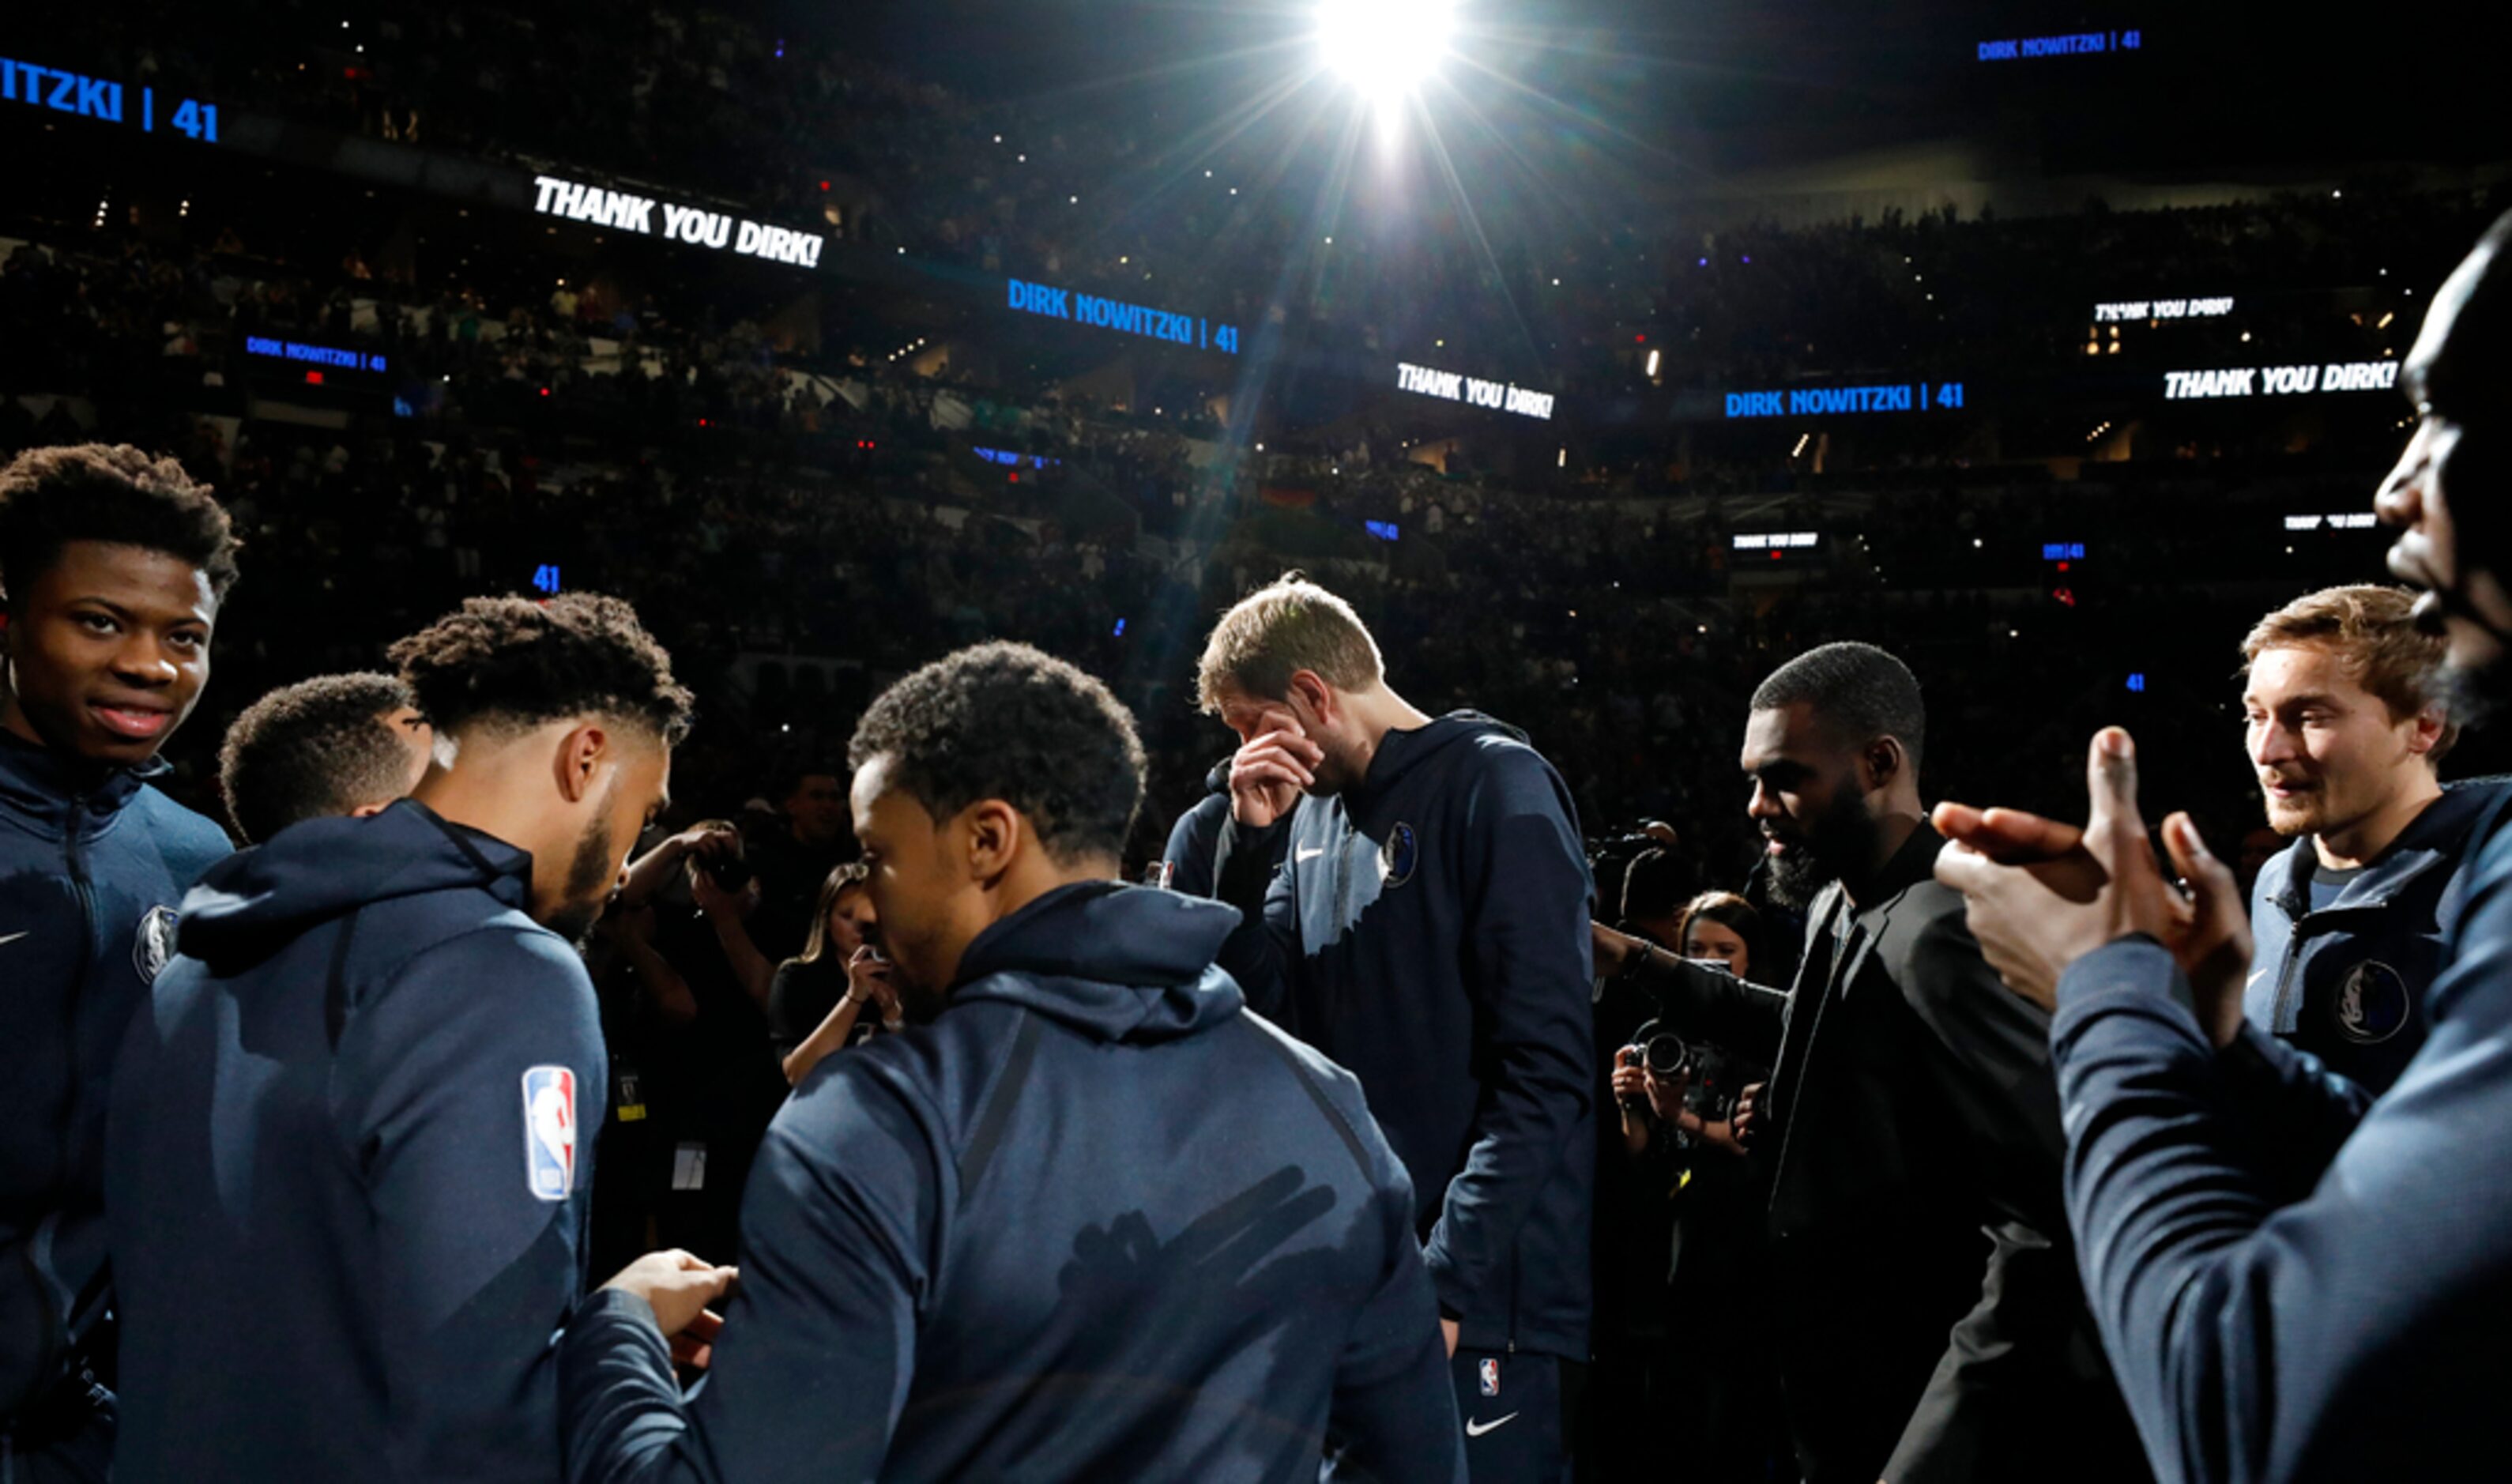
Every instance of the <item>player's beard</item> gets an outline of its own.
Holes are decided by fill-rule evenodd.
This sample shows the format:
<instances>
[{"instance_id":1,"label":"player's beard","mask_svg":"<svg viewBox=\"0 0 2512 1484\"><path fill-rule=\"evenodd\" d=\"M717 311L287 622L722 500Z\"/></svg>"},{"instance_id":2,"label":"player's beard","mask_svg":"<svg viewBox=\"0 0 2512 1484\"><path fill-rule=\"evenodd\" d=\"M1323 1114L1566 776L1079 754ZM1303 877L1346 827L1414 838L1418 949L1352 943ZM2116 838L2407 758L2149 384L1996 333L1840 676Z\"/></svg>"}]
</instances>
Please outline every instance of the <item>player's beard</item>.
<instances>
[{"instance_id":1,"label":"player's beard","mask_svg":"<svg viewBox=\"0 0 2512 1484\"><path fill-rule=\"evenodd\" d=\"M576 842L564 890L564 904L545 925L571 943L580 945L605 911L616 875L619 856L609 832L611 797L607 795ZM614 794L618 784L614 778L610 792Z\"/></svg>"},{"instance_id":2,"label":"player's beard","mask_svg":"<svg viewBox=\"0 0 2512 1484\"><path fill-rule=\"evenodd\" d=\"M1775 903L1793 912L1803 913L1824 887L1836 879L1837 873L1825 864L1807 845L1788 842L1778 854L1770 856L1770 896Z\"/></svg>"},{"instance_id":3,"label":"player's beard","mask_svg":"<svg viewBox=\"0 0 2512 1484\"><path fill-rule=\"evenodd\" d=\"M1844 781L1828 813L1815 820L1802 840L1778 836L1783 850L1771 857L1771 898L1781 906L1800 913L1809 908L1820 891L1847 872L1863 869L1873 857L1878 831L1852 784Z\"/></svg>"}]
</instances>

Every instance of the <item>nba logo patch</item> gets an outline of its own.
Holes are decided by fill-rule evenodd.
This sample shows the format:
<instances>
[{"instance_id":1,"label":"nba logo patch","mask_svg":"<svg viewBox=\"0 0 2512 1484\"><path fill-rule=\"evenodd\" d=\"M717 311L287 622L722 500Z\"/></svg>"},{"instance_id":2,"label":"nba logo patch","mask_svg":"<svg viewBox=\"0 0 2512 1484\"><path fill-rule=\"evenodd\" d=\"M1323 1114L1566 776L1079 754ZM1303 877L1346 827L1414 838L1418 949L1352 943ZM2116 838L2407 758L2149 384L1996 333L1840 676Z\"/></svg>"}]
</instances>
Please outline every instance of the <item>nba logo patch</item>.
<instances>
[{"instance_id":1,"label":"nba logo patch","mask_svg":"<svg viewBox=\"0 0 2512 1484\"><path fill-rule=\"evenodd\" d=\"M567 1200L573 1191L576 1146L576 1090L573 1071L562 1066L535 1066L525 1071L522 1081L525 1119L528 1189L536 1199L554 1202Z\"/></svg>"},{"instance_id":2,"label":"nba logo patch","mask_svg":"<svg viewBox=\"0 0 2512 1484\"><path fill-rule=\"evenodd\" d=\"M1496 1358L1485 1358L1480 1363L1479 1372L1480 1393L1487 1397L1497 1397L1500 1393L1500 1361Z\"/></svg>"}]
</instances>

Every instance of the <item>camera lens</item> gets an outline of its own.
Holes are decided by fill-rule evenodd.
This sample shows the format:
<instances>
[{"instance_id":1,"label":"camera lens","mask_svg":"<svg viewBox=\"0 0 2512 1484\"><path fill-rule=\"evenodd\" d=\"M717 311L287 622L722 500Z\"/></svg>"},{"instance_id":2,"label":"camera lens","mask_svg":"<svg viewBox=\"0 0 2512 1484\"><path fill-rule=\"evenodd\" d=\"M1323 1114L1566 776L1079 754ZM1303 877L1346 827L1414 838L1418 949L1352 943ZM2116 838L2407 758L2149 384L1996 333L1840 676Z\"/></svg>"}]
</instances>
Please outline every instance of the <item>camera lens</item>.
<instances>
[{"instance_id":1,"label":"camera lens","mask_svg":"<svg viewBox=\"0 0 2512 1484\"><path fill-rule=\"evenodd\" d=\"M1690 1060L1689 1048L1679 1036L1665 1032L1649 1036L1643 1044L1644 1063L1648 1071L1661 1080L1668 1079L1685 1070Z\"/></svg>"}]
</instances>

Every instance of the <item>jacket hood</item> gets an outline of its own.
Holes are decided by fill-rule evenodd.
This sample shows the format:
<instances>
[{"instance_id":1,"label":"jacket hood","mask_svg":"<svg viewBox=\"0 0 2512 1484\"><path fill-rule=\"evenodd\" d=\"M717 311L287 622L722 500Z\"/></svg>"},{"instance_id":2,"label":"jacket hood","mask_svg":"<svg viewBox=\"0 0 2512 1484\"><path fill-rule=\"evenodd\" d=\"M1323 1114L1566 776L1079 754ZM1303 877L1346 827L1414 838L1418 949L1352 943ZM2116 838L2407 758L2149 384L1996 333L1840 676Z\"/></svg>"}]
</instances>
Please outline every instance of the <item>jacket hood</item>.
<instances>
[{"instance_id":1,"label":"jacket hood","mask_svg":"<svg viewBox=\"0 0 2512 1484\"><path fill-rule=\"evenodd\" d=\"M84 813L90 831L116 815L137 793L143 783L173 770L160 755L129 766L100 764L56 752L0 729L0 806L52 835L64 834L74 810Z\"/></svg>"},{"instance_id":2,"label":"jacket hood","mask_svg":"<svg viewBox=\"0 0 2512 1484\"><path fill-rule=\"evenodd\" d=\"M1427 759L1455 747L1502 742L1528 746L1525 733L1477 711L1461 710L1440 717L1418 728L1390 730L1380 744L1360 787L1353 792L1364 799L1390 788Z\"/></svg>"},{"instance_id":3,"label":"jacket hood","mask_svg":"<svg viewBox=\"0 0 2512 1484\"><path fill-rule=\"evenodd\" d=\"M1023 1005L1098 1040L1144 1042L1167 1040L1197 1033L1237 1014L1244 1004L1239 987L1214 965L1215 957L1239 920L1237 910L1213 901L1111 881L1074 883L1048 892L983 931L962 954L951 1003L994 1000Z\"/></svg>"},{"instance_id":4,"label":"jacket hood","mask_svg":"<svg viewBox=\"0 0 2512 1484\"><path fill-rule=\"evenodd\" d=\"M291 826L261 845L230 856L209 871L181 904L177 950L223 973L261 961L310 927L373 903L443 890L476 886L518 911L529 905L530 854L484 833L450 823L414 801L403 800L373 818L325 817Z\"/></svg>"}]
</instances>

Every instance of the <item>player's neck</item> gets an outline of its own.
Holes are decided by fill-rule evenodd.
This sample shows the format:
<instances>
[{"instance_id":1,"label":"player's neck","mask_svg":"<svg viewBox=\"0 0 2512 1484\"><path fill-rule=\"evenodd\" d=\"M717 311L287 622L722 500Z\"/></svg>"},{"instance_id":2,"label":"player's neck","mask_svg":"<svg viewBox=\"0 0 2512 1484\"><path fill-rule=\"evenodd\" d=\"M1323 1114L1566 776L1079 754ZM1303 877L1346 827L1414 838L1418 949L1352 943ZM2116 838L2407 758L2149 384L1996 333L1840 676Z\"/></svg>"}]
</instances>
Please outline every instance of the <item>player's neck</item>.
<instances>
[{"instance_id":1,"label":"player's neck","mask_svg":"<svg viewBox=\"0 0 2512 1484\"><path fill-rule=\"evenodd\" d=\"M1358 754L1354 761L1354 776L1363 778L1391 732L1414 730L1429 725L1433 719L1412 706L1383 683L1345 698L1344 708L1351 718Z\"/></svg>"},{"instance_id":2,"label":"player's neck","mask_svg":"<svg viewBox=\"0 0 2512 1484\"><path fill-rule=\"evenodd\" d=\"M2313 838L2314 849L2321 868L2333 871L2356 870L2384 853L2416 818L2443 794L2438 781L2429 775L2363 818L2341 829L2316 834Z\"/></svg>"}]
</instances>

